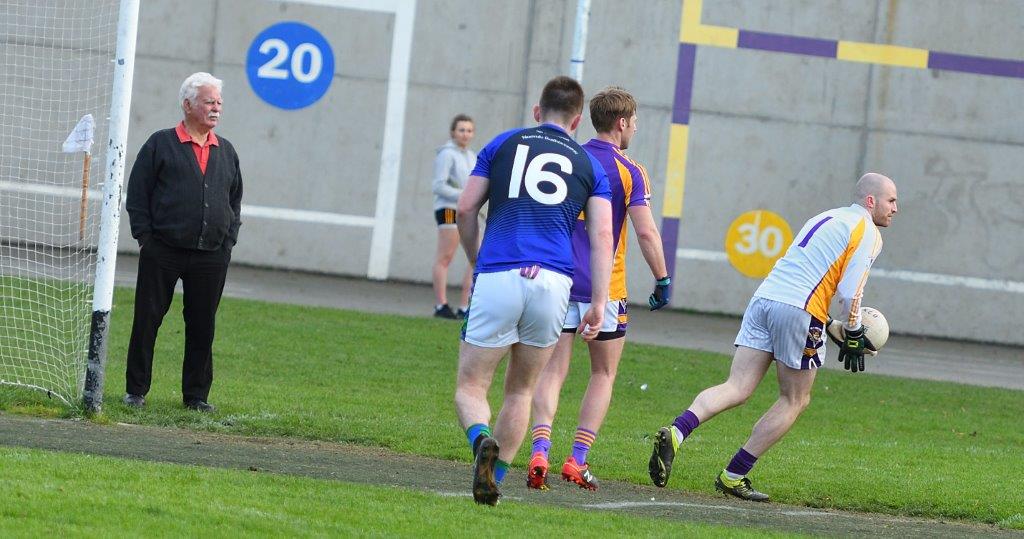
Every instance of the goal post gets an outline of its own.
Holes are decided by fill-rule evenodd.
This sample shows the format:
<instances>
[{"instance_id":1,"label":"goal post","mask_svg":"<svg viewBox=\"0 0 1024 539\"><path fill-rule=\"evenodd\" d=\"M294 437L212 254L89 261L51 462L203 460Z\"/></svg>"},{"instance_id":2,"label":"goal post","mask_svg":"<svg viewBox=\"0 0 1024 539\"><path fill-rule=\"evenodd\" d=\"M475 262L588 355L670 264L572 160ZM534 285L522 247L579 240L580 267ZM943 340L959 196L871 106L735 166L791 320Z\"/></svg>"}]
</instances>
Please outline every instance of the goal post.
<instances>
[{"instance_id":1,"label":"goal post","mask_svg":"<svg viewBox=\"0 0 1024 539\"><path fill-rule=\"evenodd\" d=\"M0 385L32 388L72 406L98 412L102 401L103 369L112 293L139 0L6 0L0 3L0 108Z\"/></svg>"},{"instance_id":2,"label":"goal post","mask_svg":"<svg viewBox=\"0 0 1024 539\"><path fill-rule=\"evenodd\" d=\"M83 405L88 413L98 413L102 406L110 315L113 294L125 159L133 80L139 5L139 0L120 0L111 100L105 177L102 200L101 220L97 253L97 263L89 337L86 373L83 390Z\"/></svg>"}]
</instances>

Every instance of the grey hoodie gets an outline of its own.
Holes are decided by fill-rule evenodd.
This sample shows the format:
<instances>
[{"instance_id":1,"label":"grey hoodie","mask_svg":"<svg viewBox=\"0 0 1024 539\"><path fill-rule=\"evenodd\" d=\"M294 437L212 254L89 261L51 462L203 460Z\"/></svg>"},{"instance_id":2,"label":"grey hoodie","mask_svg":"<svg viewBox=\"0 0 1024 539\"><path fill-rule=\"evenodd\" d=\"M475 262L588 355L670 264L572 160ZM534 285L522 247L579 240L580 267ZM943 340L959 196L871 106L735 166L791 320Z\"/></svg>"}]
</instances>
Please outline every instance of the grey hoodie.
<instances>
[{"instance_id":1,"label":"grey hoodie","mask_svg":"<svg viewBox=\"0 0 1024 539\"><path fill-rule=\"evenodd\" d=\"M476 154L470 149L461 149L450 139L437 150L433 171L432 186L434 197L434 210L445 208L456 208L458 199L476 163Z\"/></svg>"}]
</instances>

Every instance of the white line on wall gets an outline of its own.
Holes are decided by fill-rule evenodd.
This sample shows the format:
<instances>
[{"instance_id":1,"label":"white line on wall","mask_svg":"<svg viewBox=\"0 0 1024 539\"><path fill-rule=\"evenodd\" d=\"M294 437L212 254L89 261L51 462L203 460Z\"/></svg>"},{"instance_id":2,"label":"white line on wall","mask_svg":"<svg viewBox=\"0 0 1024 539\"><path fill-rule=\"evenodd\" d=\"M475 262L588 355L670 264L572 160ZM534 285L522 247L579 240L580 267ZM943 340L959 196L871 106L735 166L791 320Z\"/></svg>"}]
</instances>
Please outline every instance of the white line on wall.
<instances>
[{"instance_id":1,"label":"white line on wall","mask_svg":"<svg viewBox=\"0 0 1024 539\"><path fill-rule=\"evenodd\" d=\"M60 187L51 185L31 183L0 181L0 191L5 191L34 194L80 199L82 192L80 187ZM90 189L88 192L88 199L99 201L102 197L102 190Z\"/></svg>"},{"instance_id":2,"label":"white line on wall","mask_svg":"<svg viewBox=\"0 0 1024 539\"><path fill-rule=\"evenodd\" d=\"M374 217L353 215L265 206L246 204L242 204L242 218L257 218L332 225L372 228L376 222ZM81 195L81 188L51 186L53 185L0 181L0 191L79 199ZM102 190L88 190L89 200L99 201L102 197Z\"/></svg>"},{"instance_id":3,"label":"white line on wall","mask_svg":"<svg viewBox=\"0 0 1024 539\"><path fill-rule=\"evenodd\" d=\"M872 277L925 284L960 287L990 291L1024 294L1024 282L996 279L990 279L902 270L892 270L873 268L871 272ZM725 252L719 251L679 248L676 252L677 258L683 259L716 262L728 262L728 258Z\"/></svg>"},{"instance_id":4,"label":"white line on wall","mask_svg":"<svg viewBox=\"0 0 1024 539\"><path fill-rule=\"evenodd\" d=\"M404 134L406 105L408 90L408 77L411 61L416 0L395 0L394 11L395 18L390 60L381 161L375 215L375 225L372 232L370 253L366 275L372 279L382 280L388 278L394 229Z\"/></svg>"},{"instance_id":5,"label":"white line on wall","mask_svg":"<svg viewBox=\"0 0 1024 539\"><path fill-rule=\"evenodd\" d=\"M333 225L365 227L372 228L376 220L372 217L359 216L304 210L300 210L263 206L258 206L242 204L242 218L262 218L296 222L302 222Z\"/></svg>"},{"instance_id":6,"label":"white line on wall","mask_svg":"<svg viewBox=\"0 0 1024 539\"><path fill-rule=\"evenodd\" d=\"M283 0L289 2L340 8L390 13L394 14L389 72L387 88L381 161L375 210L371 225L372 229L370 251L366 275L372 279L387 279L389 270L397 200L405 122L405 113L408 90L408 76L411 60L416 0Z\"/></svg>"}]
</instances>

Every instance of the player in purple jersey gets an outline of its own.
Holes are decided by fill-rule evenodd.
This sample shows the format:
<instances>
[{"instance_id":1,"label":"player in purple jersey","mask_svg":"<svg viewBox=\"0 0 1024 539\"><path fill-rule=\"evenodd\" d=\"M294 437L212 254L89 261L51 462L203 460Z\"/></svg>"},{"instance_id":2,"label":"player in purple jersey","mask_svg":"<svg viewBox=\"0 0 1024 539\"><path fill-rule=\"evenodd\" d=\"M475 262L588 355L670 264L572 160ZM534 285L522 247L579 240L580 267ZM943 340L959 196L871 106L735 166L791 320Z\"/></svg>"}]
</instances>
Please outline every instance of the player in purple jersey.
<instances>
[{"instance_id":1,"label":"player in purple jersey","mask_svg":"<svg viewBox=\"0 0 1024 539\"><path fill-rule=\"evenodd\" d=\"M583 315L578 329L588 341L598 336L608 296L612 252L610 192L604 168L570 137L581 119L584 92L578 82L568 77L556 77L546 84L533 114L540 126L503 132L480 152L476 165L458 202L457 222L461 242L476 271L470 307L462 329L455 403L459 419L474 452L473 493L475 502L492 505L498 503L499 486L527 431L534 385L557 343L568 304L573 271L570 235L584 206L591 245L592 308ZM490 428L491 412L487 396L498 362L511 350L505 379L504 400L492 433ZM489 205L487 226L482 243L478 243L478 211L486 201Z\"/></svg>"},{"instance_id":2,"label":"player in purple jersey","mask_svg":"<svg viewBox=\"0 0 1024 539\"><path fill-rule=\"evenodd\" d=\"M562 478L586 489L596 490L598 483L591 471L586 458L609 407L618 364L622 354L627 323L625 263L627 243L627 215L635 230L641 251L657 283L648 303L653 311L668 304L667 290L669 283L661 238L650 207L650 182L645 168L624 154L637 130L637 104L633 96L621 88L609 87L595 95L590 102L590 116L598 136L582 146L602 164L608 174L612 195L612 226L614 259L604 322L596 339L588 343L591 365L591 376L581 406L571 454L566 458L561 471ZM560 391L569 369L575 332L581 314L587 310L592 292L588 259L591 253L587 232L582 221L577 221L572 239L575 269L569 307L563 331L551 359L541 375L533 400L532 456L528 469L527 485L531 488L546 489L551 427L557 407Z\"/></svg>"}]
</instances>

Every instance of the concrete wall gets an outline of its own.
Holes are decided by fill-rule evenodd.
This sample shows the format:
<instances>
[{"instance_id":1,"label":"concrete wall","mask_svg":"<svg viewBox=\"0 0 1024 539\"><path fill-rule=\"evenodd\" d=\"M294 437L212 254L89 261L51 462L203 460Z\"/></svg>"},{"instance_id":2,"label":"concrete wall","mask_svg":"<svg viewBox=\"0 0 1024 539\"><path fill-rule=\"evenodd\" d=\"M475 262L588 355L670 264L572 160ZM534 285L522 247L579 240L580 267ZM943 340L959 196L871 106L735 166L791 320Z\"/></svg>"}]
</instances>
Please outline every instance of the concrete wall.
<instances>
[{"instance_id":1,"label":"concrete wall","mask_svg":"<svg viewBox=\"0 0 1024 539\"><path fill-rule=\"evenodd\" d=\"M849 204L849 191L860 173L873 169L894 177L900 190L900 213L884 234L886 245L867 290L865 302L884 311L897 332L1023 344L1024 340L1010 325L1022 296L1024 189L1020 103L1024 102L1023 79L875 65L760 51L699 46L696 58L684 205L678 240L675 307L739 315L758 282L735 271L722 256L726 228L739 214L762 208L782 215L794 231L819 210ZM151 132L178 122L177 88L188 73L204 69L225 80L225 109L218 133L234 142L242 158L246 205L373 218L380 189L386 97L396 18L393 14L297 2L262 0L147 0L142 4L129 151L132 155ZM532 122L529 111L546 79L567 72L576 2L569 0L418 0L415 10L399 177L387 277L428 283L436 236L431 210L430 175L434 150L446 140L449 118L462 111L477 119L477 149L502 130ZM704 24L792 35L896 45L1007 59L1024 59L1024 5L1011 0L970 3L953 0L708 0L701 15ZM593 1L584 81L588 95L610 83L627 87L640 101L640 130L629 153L648 167L654 182L656 217L661 217L682 10L680 0ZM245 54L256 35L271 24L292 20L311 24L328 39L338 60L328 94L310 107L289 112L269 106L252 91L245 76ZM246 216L235 253L236 262L347 275L367 275L374 234L370 226L315 223ZM651 277L633 241L629 261L631 297L641 302L650 293ZM121 249L134 249L124 218ZM464 263L457 258L449 278L456 285ZM585 120L581 140L594 134Z\"/></svg>"}]
</instances>

